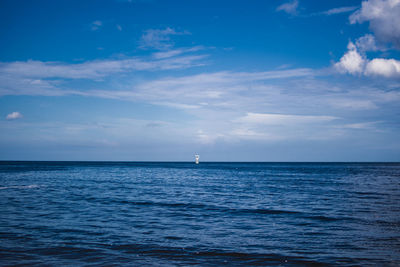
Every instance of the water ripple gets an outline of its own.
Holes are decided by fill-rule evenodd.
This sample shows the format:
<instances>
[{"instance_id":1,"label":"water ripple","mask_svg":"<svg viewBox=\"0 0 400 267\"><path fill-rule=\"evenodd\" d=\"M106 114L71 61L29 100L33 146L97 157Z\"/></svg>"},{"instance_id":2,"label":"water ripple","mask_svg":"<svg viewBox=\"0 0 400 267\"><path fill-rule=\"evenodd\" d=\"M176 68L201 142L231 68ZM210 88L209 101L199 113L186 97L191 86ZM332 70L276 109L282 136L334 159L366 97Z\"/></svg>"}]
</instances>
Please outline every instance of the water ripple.
<instances>
[{"instance_id":1,"label":"water ripple","mask_svg":"<svg viewBox=\"0 0 400 267\"><path fill-rule=\"evenodd\" d=\"M185 266L194 264L204 266L246 266L250 265L273 266L327 266L331 265L358 266L400 266L400 164L386 163L203 163L196 165L189 163L107 162L0 162L0 266L24 265L35 266L52 265L57 266L86 265L151 266Z\"/></svg>"}]
</instances>

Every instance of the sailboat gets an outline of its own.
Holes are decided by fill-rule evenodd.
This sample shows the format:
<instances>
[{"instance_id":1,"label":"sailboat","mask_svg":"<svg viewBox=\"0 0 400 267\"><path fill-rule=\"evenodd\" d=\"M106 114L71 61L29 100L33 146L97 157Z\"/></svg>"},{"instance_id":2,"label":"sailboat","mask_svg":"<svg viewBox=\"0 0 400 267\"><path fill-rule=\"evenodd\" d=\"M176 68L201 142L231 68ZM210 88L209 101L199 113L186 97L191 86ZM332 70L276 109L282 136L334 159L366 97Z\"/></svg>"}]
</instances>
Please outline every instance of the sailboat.
<instances>
[{"instance_id":1,"label":"sailboat","mask_svg":"<svg viewBox=\"0 0 400 267\"><path fill-rule=\"evenodd\" d=\"M197 153L195 156L195 163L198 164L199 164L199 156Z\"/></svg>"}]
</instances>

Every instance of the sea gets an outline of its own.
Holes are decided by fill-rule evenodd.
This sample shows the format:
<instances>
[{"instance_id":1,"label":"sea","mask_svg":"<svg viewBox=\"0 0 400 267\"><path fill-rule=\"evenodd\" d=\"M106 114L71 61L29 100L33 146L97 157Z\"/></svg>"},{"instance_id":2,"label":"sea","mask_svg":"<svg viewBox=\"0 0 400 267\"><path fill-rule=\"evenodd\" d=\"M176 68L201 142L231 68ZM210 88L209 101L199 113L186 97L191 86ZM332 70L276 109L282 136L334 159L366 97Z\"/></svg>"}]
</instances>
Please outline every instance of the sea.
<instances>
[{"instance_id":1,"label":"sea","mask_svg":"<svg viewBox=\"0 0 400 267\"><path fill-rule=\"evenodd\" d=\"M259 266L400 266L400 163L249 163L203 162L197 165L191 162L44 162L0 161L0 266Z\"/></svg>"}]
</instances>

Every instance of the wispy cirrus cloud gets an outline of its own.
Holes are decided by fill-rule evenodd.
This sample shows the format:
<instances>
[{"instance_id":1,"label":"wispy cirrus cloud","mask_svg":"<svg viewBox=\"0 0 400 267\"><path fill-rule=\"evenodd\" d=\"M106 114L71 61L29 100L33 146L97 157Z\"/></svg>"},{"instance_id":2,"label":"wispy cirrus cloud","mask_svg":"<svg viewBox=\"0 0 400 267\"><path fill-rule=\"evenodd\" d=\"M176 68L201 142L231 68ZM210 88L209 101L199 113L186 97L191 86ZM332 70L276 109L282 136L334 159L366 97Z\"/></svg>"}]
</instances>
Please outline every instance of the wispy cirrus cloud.
<instances>
[{"instance_id":1,"label":"wispy cirrus cloud","mask_svg":"<svg viewBox=\"0 0 400 267\"><path fill-rule=\"evenodd\" d=\"M359 123L347 124L335 126L335 127L339 128L350 129L363 130L367 130L376 129L376 125L380 122L378 121L375 121L371 122L367 122Z\"/></svg>"},{"instance_id":2,"label":"wispy cirrus cloud","mask_svg":"<svg viewBox=\"0 0 400 267\"><path fill-rule=\"evenodd\" d=\"M99 20L95 20L97 21L93 21L90 25L90 29L93 31L97 31L98 30L103 26L103 22Z\"/></svg>"},{"instance_id":3,"label":"wispy cirrus cloud","mask_svg":"<svg viewBox=\"0 0 400 267\"><path fill-rule=\"evenodd\" d=\"M363 115L372 110L376 112L381 104L387 105L400 99L400 93L379 91L370 87L357 86L357 90L342 87L337 81L333 84L329 82L323 83L319 77L320 73L311 69L288 69L257 72L244 72L224 71L155 79L127 86L124 90L115 90L111 87L107 90L74 88L70 90L58 90L58 84L44 84L41 93L45 95L60 93L61 94L114 99L144 103L177 109L191 116L191 120L175 124L157 120L157 125L163 125L156 130L178 136L184 141L202 144L212 144L218 142L236 142L242 140L248 141L279 142L285 140L323 140L342 137L357 130L376 131L375 125L355 117L360 111ZM110 129L104 130L94 126L89 129L99 132L103 139L97 141L116 139L124 140L125 133L142 132L144 137L152 132L147 125L154 125L152 120L142 124L129 120L130 127L120 124L109 125ZM83 134L87 126L67 126L59 130L68 133L66 137L76 134ZM343 112L350 109L354 118L349 118ZM35 85L40 87L41 81L36 79Z\"/></svg>"},{"instance_id":4,"label":"wispy cirrus cloud","mask_svg":"<svg viewBox=\"0 0 400 267\"><path fill-rule=\"evenodd\" d=\"M161 59L168 58L176 56L187 53L200 51L205 49L205 47L201 46L195 46L193 47L185 48L181 48L173 49L165 51L157 52L153 53L152 56L157 59Z\"/></svg>"},{"instance_id":5,"label":"wispy cirrus cloud","mask_svg":"<svg viewBox=\"0 0 400 267\"><path fill-rule=\"evenodd\" d=\"M298 0L293 0L295 1L288 2L278 6L276 9L276 11L282 11L287 13L288 14L293 15L297 15L298 11L297 9L299 4Z\"/></svg>"},{"instance_id":6,"label":"wispy cirrus cloud","mask_svg":"<svg viewBox=\"0 0 400 267\"><path fill-rule=\"evenodd\" d=\"M334 8L324 11L308 14L303 14L300 16L304 17L321 16L319 15L329 16L346 13L356 10L359 7L355 6L345 6L343 7L338 7ZM294 1L284 3L276 8L276 11L282 11L293 16L295 16L299 15L299 1L297 0L292 0Z\"/></svg>"},{"instance_id":7,"label":"wispy cirrus cloud","mask_svg":"<svg viewBox=\"0 0 400 267\"><path fill-rule=\"evenodd\" d=\"M378 107L376 101L377 100L373 101L371 96L369 96L370 98L366 97L365 99L359 99L362 97L357 97L356 95L352 95L352 96L348 95L347 97L342 97L344 98L338 97L334 98L327 103L331 106L339 109L356 110L370 110L377 109Z\"/></svg>"},{"instance_id":8,"label":"wispy cirrus cloud","mask_svg":"<svg viewBox=\"0 0 400 267\"><path fill-rule=\"evenodd\" d=\"M353 11L359 7L356 6L347 6L343 7L339 7L330 9L326 11L320 12L319 14L323 15L327 15L327 16L339 14L346 13Z\"/></svg>"},{"instance_id":9,"label":"wispy cirrus cloud","mask_svg":"<svg viewBox=\"0 0 400 267\"><path fill-rule=\"evenodd\" d=\"M113 59L88 61L80 63L47 62L34 60L10 62L11 63L0 63L0 74L6 74L27 77L54 78L85 79L94 79L117 73L132 71L147 71L158 70L179 69L202 65L199 61L207 56L205 55L189 55L185 56L166 59L148 60L141 58Z\"/></svg>"},{"instance_id":10,"label":"wispy cirrus cloud","mask_svg":"<svg viewBox=\"0 0 400 267\"><path fill-rule=\"evenodd\" d=\"M171 48L174 44L173 39L172 41L171 36L178 35L190 35L190 32L186 31L178 31L172 28L168 27L164 29L150 29L145 31L141 37L140 44L140 48L145 49L152 49L163 50Z\"/></svg>"},{"instance_id":11,"label":"wispy cirrus cloud","mask_svg":"<svg viewBox=\"0 0 400 267\"><path fill-rule=\"evenodd\" d=\"M147 99L163 99L164 103L169 102L173 102L177 99L187 101L185 104L198 106L201 102L203 106L212 104L217 105L226 104L234 98L236 99L238 92L249 91L249 85L252 84L253 88L258 88L264 81L278 79L288 79L296 77L309 76L313 75L312 69L291 69L289 70L257 72L232 72L228 71L209 73L204 73L180 77L171 77L143 83L139 85L135 88L135 92L140 93L141 96Z\"/></svg>"},{"instance_id":12,"label":"wispy cirrus cloud","mask_svg":"<svg viewBox=\"0 0 400 267\"><path fill-rule=\"evenodd\" d=\"M194 54L187 51L185 55L181 55L166 57L129 57L118 59L110 59L87 61L80 63L52 62L33 60L9 62L0 62L0 95L19 95L23 94L32 95L62 95L83 92L82 88L66 89L68 81L76 79L84 79L94 81L100 81L107 78L116 79L121 75L128 75L134 73L143 72L166 71L179 70L206 65L207 54Z\"/></svg>"},{"instance_id":13,"label":"wispy cirrus cloud","mask_svg":"<svg viewBox=\"0 0 400 267\"><path fill-rule=\"evenodd\" d=\"M256 72L236 72L232 71L206 72L193 75L172 76L134 83L127 82L115 89L115 83L118 79L117 74L130 73L140 70L155 70L191 67L201 63L202 57L198 58L194 55L173 57L154 61L138 67L136 59L117 60L71 64L38 62L4 63L0 66L0 95L77 95L133 101L142 101L158 105L176 108L188 111L197 109L208 110L223 110L236 113L251 112L255 113L272 112L279 113L302 112L306 114L320 109L345 110L370 110L377 109L380 104L400 98L393 95L384 99L383 94L387 95L391 91L382 92L367 88L357 90L344 88L338 83L333 84L323 81L319 76L324 74L318 71L304 68L294 69L275 70ZM72 87L65 83L63 79L97 79L109 76L113 84L102 82L105 89ZM278 103L286 103L284 106Z\"/></svg>"},{"instance_id":14,"label":"wispy cirrus cloud","mask_svg":"<svg viewBox=\"0 0 400 267\"><path fill-rule=\"evenodd\" d=\"M317 123L331 121L339 118L332 116L327 116L301 115L275 114L255 113L247 113L246 116L240 118L236 121L252 124L273 125L284 125L288 124L292 125L297 124L302 124Z\"/></svg>"},{"instance_id":15,"label":"wispy cirrus cloud","mask_svg":"<svg viewBox=\"0 0 400 267\"><path fill-rule=\"evenodd\" d=\"M251 113L251 112L234 120L235 126L230 133L231 135L241 139L260 140L268 140L272 141L292 139L319 139L329 137L329 133L323 138L322 131L328 131L331 120L332 121L341 119L339 117L322 115L297 115L293 114L259 113ZM313 131L306 130L312 128Z\"/></svg>"},{"instance_id":16,"label":"wispy cirrus cloud","mask_svg":"<svg viewBox=\"0 0 400 267\"><path fill-rule=\"evenodd\" d=\"M180 69L201 65L206 55L196 54L203 47L177 48L173 50L156 52L149 57L136 57L91 61L75 63L31 61L4 63L0 63L0 94L57 95L75 95L137 102L172 108L191 116L193 120L177 125L163 124L162 130L167 132L173 129L178 136L197 137L196 142L210 144L223 140L227 142L238 140L259 140L266 141L289 140L307 140L335 138L355 130L358 123L368 123L355 118L348 118L342 114L350 109L353 114L379 110L380 106L400 99L400 95L369 87L357 89L349 88L339 82L324 81L324 72L307 68L241 72L235 71L202 72L197 74L185 75L180 72L169 72L167 77L163 76L134 83L129 83L129 77L139 71L154 71ZM71 86L66 81L76 79L99 80L103 88ZM121 74L125 76L124 84L115 88ZM340 127L340 125L354 125L354 127ZM372 126L364 130L372 130Z\"/></svg>"}]
</instances>

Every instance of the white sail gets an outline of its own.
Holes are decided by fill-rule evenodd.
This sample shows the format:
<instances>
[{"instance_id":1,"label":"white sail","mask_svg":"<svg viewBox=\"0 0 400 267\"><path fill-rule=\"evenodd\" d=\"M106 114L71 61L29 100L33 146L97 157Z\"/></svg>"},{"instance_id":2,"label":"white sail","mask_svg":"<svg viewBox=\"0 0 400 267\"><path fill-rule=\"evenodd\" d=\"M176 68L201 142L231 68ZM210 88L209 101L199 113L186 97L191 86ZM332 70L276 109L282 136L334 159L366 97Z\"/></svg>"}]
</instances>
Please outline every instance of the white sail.
<instances>
[{"instance_id":1,"label":"white sail","mask_svg":"<svg viewBox=\"0 0 400 267\"><path fill-rule=\"evenodd\" d=\"M199 155L196 154L195 157L195 163L198 164L199 164Z\"/></svg>"}]
</instances>

